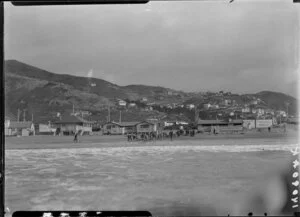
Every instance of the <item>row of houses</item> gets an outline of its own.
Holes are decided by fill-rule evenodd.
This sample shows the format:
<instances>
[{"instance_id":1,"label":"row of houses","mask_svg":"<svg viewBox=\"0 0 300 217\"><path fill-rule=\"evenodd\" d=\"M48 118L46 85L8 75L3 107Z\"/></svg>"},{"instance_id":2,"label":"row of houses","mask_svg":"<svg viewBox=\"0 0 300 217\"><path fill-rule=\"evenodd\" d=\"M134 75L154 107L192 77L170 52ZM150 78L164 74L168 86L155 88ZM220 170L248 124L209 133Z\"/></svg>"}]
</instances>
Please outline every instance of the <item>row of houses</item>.
<instances>
[{"instance_id":1,"label":"row of houses","mask_svg":"<svg viewBox=\"0 0 300 217\"><path fill-rule=\"evenodd\" d=\"M163 129L163 125L161 122L155 121L143 121L139 122L119 122L121 123L113 122L109 122L105 124L104 125L102 129L103 134L108 135L122 135L130 133L147 133L160 131Z\"/></svg>"},{"instance_id":2,"label":"row of houses","mask_svg":"<svg viewBox=\"0 0 300 217\"><path fill-rule=\"evenodd\" d=\"M13 117L6 116L4 126L5 124L5 136L27 136L39 134L50 134L69 135L78 132L90 134L92 131L92 127L95 122L86 120L79 116L71 115L65 115L58 120L51 123L43 124L35 124L31 121L25 121L23 122L19 121L15 121Z\"/></svg>"}]
</instances>

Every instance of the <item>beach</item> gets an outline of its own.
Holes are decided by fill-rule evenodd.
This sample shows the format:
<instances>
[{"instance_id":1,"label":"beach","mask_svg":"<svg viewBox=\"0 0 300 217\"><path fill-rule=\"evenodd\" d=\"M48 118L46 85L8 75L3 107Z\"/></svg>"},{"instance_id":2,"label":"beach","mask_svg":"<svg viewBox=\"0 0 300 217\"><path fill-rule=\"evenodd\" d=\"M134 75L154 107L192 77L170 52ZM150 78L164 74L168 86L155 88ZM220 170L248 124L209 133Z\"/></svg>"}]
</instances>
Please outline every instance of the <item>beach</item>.
<instances>
[{"instance_id":1,"label":"beach","mask_svg":"<svg viewBox=\"0 0 300 217\"><path fill-rule=\"evenodd\" d=\"M254 137L214 136L178 137L172 141L168 140L152 142L128 142L124 136L85 136L79 137L80 143L74 144L71 137L38 136L32 137L6 138L6 205L12 212L18 210L148 210L154 215L166 215L170 214L185 215L224 215L232 213L241 199L248 195L269 175L278 173L287 166L291 157L290 149L298 146L298 136L280 136L271 134L267 137L262 135Z\"/></svg>"}]
</instances>

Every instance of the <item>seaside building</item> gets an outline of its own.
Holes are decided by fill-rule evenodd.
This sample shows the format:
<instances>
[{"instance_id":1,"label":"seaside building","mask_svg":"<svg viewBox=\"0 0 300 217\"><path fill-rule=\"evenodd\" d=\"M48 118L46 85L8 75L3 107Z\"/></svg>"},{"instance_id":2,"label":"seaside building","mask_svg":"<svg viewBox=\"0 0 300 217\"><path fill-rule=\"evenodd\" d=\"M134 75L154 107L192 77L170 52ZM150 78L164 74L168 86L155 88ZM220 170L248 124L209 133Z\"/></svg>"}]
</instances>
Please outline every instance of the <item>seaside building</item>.
<instances>
[{"instance_id":1,"label":"seaside building","mask_svg":"<svg viewBox=\"0 0 300 217\"><path fill-rule=\"evenodd\" d=\"M203 132L211 132L214 126L217 129L218 133L229 132L235 132L242 131L243 129L242 124L243 126L243 120L234 120L228 119L230 120L199 120L198 123L198 131Z\"/></svg>"},{"instance_id":2,"label":"seaside building","mask_svg":"<svg viewBox=\"0 0 300 217\"><path fill-rule=\"evenodd\" d=\"M147 121L142 121L144 122L141 122L136 125L136 129L137 133L148 133L156 131L158 129L155 129L155 124L151 123Z\"/></svg>"},{"instance_id":3,"label":"seaside building","mask_svg":"<svg viewBox=\"0 0 300 217\"><path fill-rule=\"evenodd\" d=\"M16 121L8 121L7 124L6 129L7 127L6 134L8 136L26 136L35 135L35 128L33 122L29 121L22 122Z\"/></svg>"},{"instance_id":4,"label":"seaside building","mask_svg":"<svg viewBox=\"0 0 300 217\"><path fill-rule=\"evenodd\" d=\"M57 129L59 130L57 131L63 135L71 135L75 133L76 132L80 131L82 136L84 133L88 133L88 134L92 132L92 126L94 122L92 121L88 121L78 116L68 115L63 115L60 120L53 122L53 126Z\"/></svg>"},{"instance_id":5,"label":"seaside building","mask_svg":"<svg viewBox=\"0 0 300 217\"><path fill-rule=\"evenodd\" d=\"M122 100L119 100L118 103L119 106L126 106L127 105L126 101Z\"/></svg>"}]
</instances>

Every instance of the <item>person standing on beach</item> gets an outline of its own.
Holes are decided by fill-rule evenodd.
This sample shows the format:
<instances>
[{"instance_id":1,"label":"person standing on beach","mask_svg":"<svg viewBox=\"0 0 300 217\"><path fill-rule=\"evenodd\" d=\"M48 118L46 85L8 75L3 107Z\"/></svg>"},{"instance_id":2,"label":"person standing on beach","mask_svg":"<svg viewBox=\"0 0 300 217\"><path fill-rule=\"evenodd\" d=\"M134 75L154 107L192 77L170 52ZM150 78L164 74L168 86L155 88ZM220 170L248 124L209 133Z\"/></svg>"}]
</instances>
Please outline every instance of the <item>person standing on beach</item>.
<instances>
[{"instance_id":1,"label":"person standing on beach","mask_svg":"<svg viewBox=\"0 0 300 217\"><path fill-rule=\"evenodd\" d=\"M170 139L172 142L173 138L173 131L171 130L169 134L170 135Z\"/></svg>"},{"instance_id":2,"label":"person standing on beach","mask_svg":"<svg viewBox=\"0 0 300 217\"><path fill-rule=\"evenodd\" d=\"M78 131L76 131L74 135L74 142L77 143L78 141Z\"/></svg>"}]
</instances>

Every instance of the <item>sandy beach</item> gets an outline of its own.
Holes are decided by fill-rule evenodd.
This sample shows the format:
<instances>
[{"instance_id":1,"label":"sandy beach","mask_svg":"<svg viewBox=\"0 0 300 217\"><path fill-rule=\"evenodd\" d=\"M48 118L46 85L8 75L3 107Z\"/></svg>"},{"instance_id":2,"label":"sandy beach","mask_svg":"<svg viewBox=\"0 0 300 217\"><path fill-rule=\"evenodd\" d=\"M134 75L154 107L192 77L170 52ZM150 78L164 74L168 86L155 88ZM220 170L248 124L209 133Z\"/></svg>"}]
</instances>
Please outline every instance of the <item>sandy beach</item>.
<instances>
[{"instance_id":1,"label":"sandy beach","mask_svg":"<svg viewBox=\"0 0 300 217\"><path fill-rule=\"evenodd\" d=\"M157 141L142 142L142 141L127 142L127 137L123 135L99 136L101 135L87 136L79 136L79 143L73 143L73 136L60 136L40 135L35 136L23 137L5 137L5 150L16 149L47 149L70 148L84 148L91 147L89 148L106 147L129 147L133 146L156 145L163 145L167 142L172 142L167 138L162 141L157 140ZM275 139L275 141L280 141L284 142L288 139L293 139L297 144L299 137L297 130L289 129L286 134L279 130L270 132L263 132L249 131L243 134L219 134L215 135L203 134L197 134L194 137L186 136L175 137L171 144L176 145L177 143L182 144L189 143L189 141L199 141L199 145L201 145L201 141L207 141L206 144L213 143L209 141L219 140L224 141L225 145L229 143L225 141L238 140L253 139L257 140L271 139Z\"/></svg>"}]
</instances>

